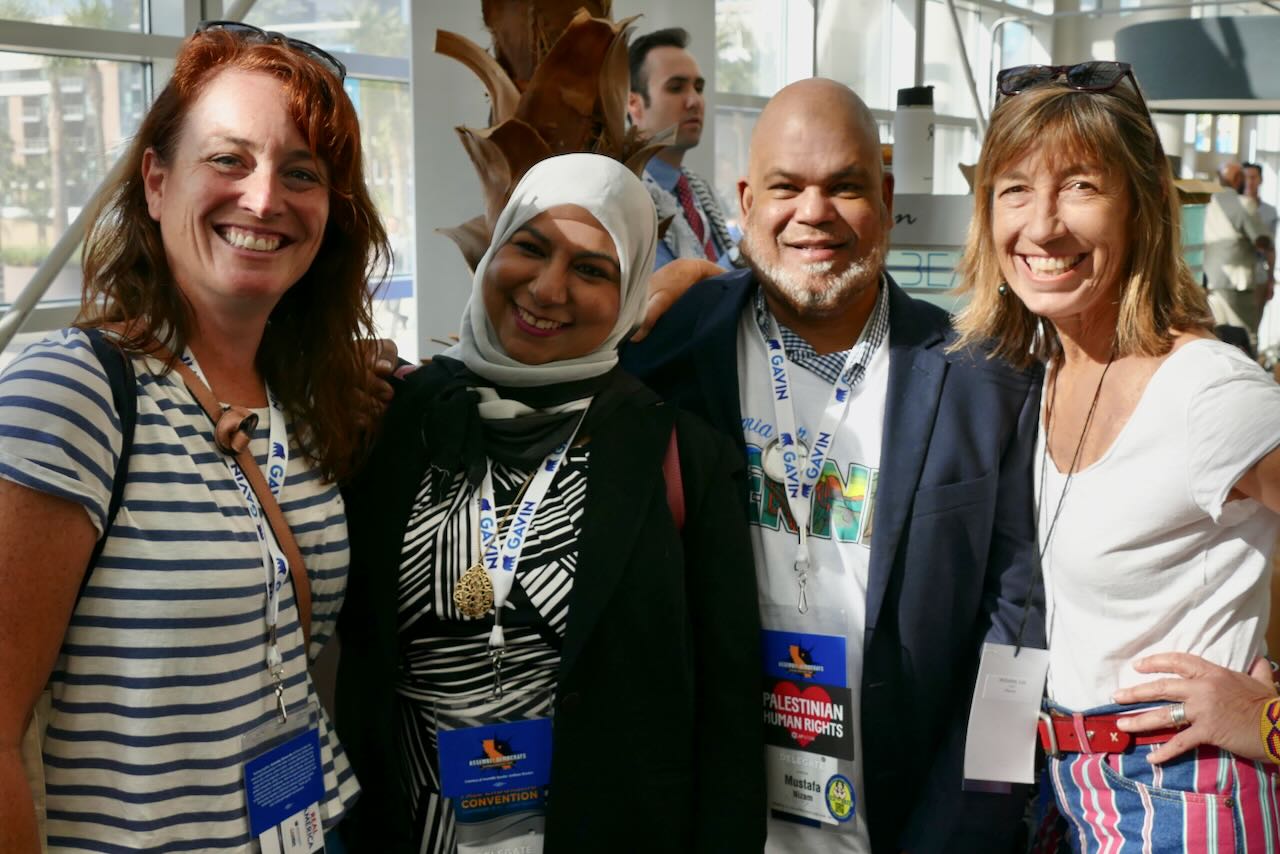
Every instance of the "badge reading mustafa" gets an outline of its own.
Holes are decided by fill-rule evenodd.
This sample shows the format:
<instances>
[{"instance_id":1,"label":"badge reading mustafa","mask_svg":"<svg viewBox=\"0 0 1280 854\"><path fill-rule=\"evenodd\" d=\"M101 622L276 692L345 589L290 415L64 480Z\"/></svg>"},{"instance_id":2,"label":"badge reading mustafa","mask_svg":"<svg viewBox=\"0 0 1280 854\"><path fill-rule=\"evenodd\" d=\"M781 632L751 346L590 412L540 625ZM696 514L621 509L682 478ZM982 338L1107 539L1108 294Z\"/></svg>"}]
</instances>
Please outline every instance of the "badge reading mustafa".
<instances>
[{"instance_id":1,"label":"badge reading mustafa","mask_svg":"<svg viewBox=\"0 0 1280 854\"><path fill-rule=\"evenodd\" d=\"M854 767L853 698L847 683L846 640L843 636L773 630L763 631L764 666L766 681L762 707L766 734L766 774L769 806L773 815L847 831L854 827L855 795L851 782Z\"/></svg>"}]
</instances>

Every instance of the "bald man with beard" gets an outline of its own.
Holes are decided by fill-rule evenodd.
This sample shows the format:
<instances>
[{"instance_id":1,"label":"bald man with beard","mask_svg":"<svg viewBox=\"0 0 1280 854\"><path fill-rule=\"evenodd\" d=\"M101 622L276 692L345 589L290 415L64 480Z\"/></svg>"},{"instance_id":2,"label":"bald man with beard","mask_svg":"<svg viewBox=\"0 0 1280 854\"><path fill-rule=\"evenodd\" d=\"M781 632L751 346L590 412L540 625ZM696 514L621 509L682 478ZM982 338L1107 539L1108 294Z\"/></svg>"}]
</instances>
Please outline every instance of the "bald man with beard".
<instances>
[{"instance_id":1,"label":"bald man with beard","mask_svg":"<svg viewBox=\"0 0 1280 854\"><path fill-rule=\"evenodd\" d=\"M752 139L749 174L738 186L749 268L702 281L677 300L643 341L624 350L623 364L671 401L704 417L736 440L745 468L743 504L751 525L765 641L762 715L767 734L768 852L1004 852L1012 850L1026 794L965 791L962 786L963 741L982 642L1013 643L1024 620L1024 603L1042 598L1032 583L1036 552L1031 471L1041 377L1016 371L981 352L952 352L949 315L902 292L883 267L892 220L893 178L883 172L876 123L860 97L838 82L813 78L782 89L762 111ZM1023 642L1044 646L1038 604L1026 621Z\"/></svg>"}]
</instances>

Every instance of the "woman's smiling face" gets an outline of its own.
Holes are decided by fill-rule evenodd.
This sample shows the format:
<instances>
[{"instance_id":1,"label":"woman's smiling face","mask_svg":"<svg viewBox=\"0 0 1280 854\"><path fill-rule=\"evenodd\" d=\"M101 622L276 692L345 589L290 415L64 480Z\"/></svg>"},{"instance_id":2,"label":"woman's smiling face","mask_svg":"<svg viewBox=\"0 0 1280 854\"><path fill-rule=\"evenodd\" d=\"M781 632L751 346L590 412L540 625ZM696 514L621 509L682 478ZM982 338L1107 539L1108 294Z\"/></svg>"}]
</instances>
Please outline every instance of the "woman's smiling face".
<instances>
[{"instance_id":1,"label":"woman's smiling face","mask_svg":"<svg viewBox=\"0 0 1280 854\"><path fill-rule=\"evenodd\" d=\"M269 74L232 69L213 75L185 117L171 162L165 163L150 149L143 160L143 172L150 214L159 223L169 269L195 311L259 315L267 312L308 271L323 241L329 210L328 168L311 153L289 113L285 92L277 79Z\"/></svg>"},{"instance_id":2,"label":"woman's smiling face","mask_svg":"<svg viewBox=\"0 0 1280 854\"><path fill-rule=\"evenodd\" d=\"M535 365L581 357L594 351L610 336L619 315L621 270L617 250L609 233L587 210L575 205L559 205L545 210L519 227L490 260L481 283L485 311L504 352L524 364Z\"/></svg>"},{"instance_id":3,"label":"woman's smiling face","mask_svg":"<svg viewBox=\"0 0 1280 854\"><path fill-rule=\"evenodd\" d=\"M1133 207L1125 180L1100 164L1072 156L1057 158L1043 151L1033 151L1000 171L993 185L992 230L994 244L1004 279L1031 312L1054 321L1090 315L1110 302L1118 301L1120 285L1130 266L1129 220Z\"/></svg>"}]
</instances>

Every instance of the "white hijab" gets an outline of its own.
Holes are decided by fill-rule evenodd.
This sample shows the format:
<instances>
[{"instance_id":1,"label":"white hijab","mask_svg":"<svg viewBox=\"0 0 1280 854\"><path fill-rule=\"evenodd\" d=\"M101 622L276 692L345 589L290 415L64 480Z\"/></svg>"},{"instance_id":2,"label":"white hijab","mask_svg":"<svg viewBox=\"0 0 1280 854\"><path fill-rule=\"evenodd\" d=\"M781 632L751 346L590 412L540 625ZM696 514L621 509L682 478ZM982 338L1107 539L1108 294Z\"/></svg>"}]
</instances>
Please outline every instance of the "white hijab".
<instances>
[{"instance_id":1,"label":"white hijab","mask_svg":"<svg viewBox=\"0 0 1280 854\"><path fill-rule=\"evenodd\" d=\"M474 272L472 294L461 318L459 343L444 354L462 361L470 371L498 385L516 387L542 386L591 378L608 373L618 362L617 348L640 323L657 246L657 218L653 202L643 183L621 162L596 154L572 153L541 160L524 175L498 218L491 244ZM620 262L620 311L611 333L597 349L583 356L530 366L511 358L504 351L486 312L482 291L485 272L495 253L506 244L517 230L546 209L565 204L577 205L591 213L611 236Z\"/></svg>"}]
</instances>

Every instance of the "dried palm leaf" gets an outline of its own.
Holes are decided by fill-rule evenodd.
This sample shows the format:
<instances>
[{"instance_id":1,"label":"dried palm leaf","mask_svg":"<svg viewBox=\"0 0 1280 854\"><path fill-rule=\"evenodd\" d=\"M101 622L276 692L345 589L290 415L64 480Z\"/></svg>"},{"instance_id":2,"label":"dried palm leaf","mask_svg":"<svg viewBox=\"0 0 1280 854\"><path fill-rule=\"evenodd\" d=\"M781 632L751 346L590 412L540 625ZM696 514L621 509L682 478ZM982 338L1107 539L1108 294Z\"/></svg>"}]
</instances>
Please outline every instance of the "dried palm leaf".
<instances>
[{"instance_id":1,"label":"dried palm leaf","mask_svg":"<svg viewBox=\"0 0 1280 854\"><path fill-rule=\"evenodd\" d=\"M480 178L485 205L484 220L491 231L510 189L514 186L510 167L502 150L488 135L488 129L480 130L458 126L456 130Z\"/></svg>"},{"instance_id":2,"label":"dried palm leaf","mask_svg":"<svg viewBox=\"0 0 1280 854\"><path fill-rule=\"evenodd\" d=\"M625 139L627 102L630 89L628 39L632 24L639 16L633 16L614 24L615 36L608 49L601 68L598 84L601 116L603 120L603 147L620 152Z\"/></svg>"},{"instance_id":3,"label":"dried palm leaf","mask_svg":"<svg viewBox=\"0 0 1280 854\"><path fill-rule=\"evenodd\" d=\"M505 162L509 182L500 200L486 198L486 210L495 206L500 213L515 186L529 169L538 162L554 154L535 129L519 119L513 118L487 130L474 132L476 136L487 139L501 154Z\"/></svg>"},{"instance_id":4,"label":"dried palm leaf","mask_svg":"<svg viewBox=\"0 0 1280 854\"><path fill-rule=\"evenodd\" d=\"M586 9L589 15L600 18L611 18L611 0L483 0L482 4L484 24L494 36L494 52L498 63L522 91L526 88L538 64L544 60L551 48L579 9Z\"/></svg>"},{"instance_id":5,"label":"dried palm leaf","mask_svg":"<svg viewBox=\"0 0 1280 854\"><path fill-rule=\"evenodd\" d=\"M639 177L643 177L645 167L650 159L657 153L675 142L677 131L677 127L672 127L650 137L642 136L633 128L629 134L626 143L623 147L623 154L618 158Z\"/></svg>"},{"instance_id":6,"label":"dried palm leaf","mask_svg":"<svg viewBox=\"0 0 1280 854\"><path fill-rule=\"evenodd\" d=\"M450 228L440 228L435 231L451 239L462 253L470 271L474 273L489 246L490 240L490 230L483 216L477 216L457 226Z\"/></svg>"},{"instance_id":7,"label":"dried palm leaf","mask_svg":"<svg viewBox=\"0 0 1280 854\"><path fill-rule=\"evenodd\" d=\"M473 270L485 252L497 218L519 179L537 162L555 154L586 150L618 159L639 176L652 155L675 140L675 128L649 139L625 125L626 104L630 86L627 44L632 17L617 23L610 20L611 0L482 0L485 24L493 34L495 58L471 41L452 33L438 32L436 51L464 63L484 81L492 104L493 127L481 130L458 127L459 136L481 179L486 213L452 229L440 229L458 245Z\"/></svg>"},{"instance_id":8,"label":"dried palm leaf","mask_svg":"<svg viewBox=\"0 0 1280 854\"><path fill-rule=\"evenodd\" d=\"M488 90L493 114L493 122L499 123L514 115L520 96L519 91L498 62L484 49L463 36L447 31L437 31L435 52L458 60L472 70L481 80Z\"/></svg>"},{"instance_id":9,"label":"dried palm leaf","mask_svg":"<svg viewBox=\"0 0 1280 854\"><path fill-rule=\"evenodd\" d=\"M546 57L538 66L520 100L516 115L535 128L553 151L560 152L591 150L593 138L598 135L600 120L595 113L599 97L600 71L609 48L616 36L613 22L593 18L584 10L579 10Z\"/></svg>"}]
</instances>

